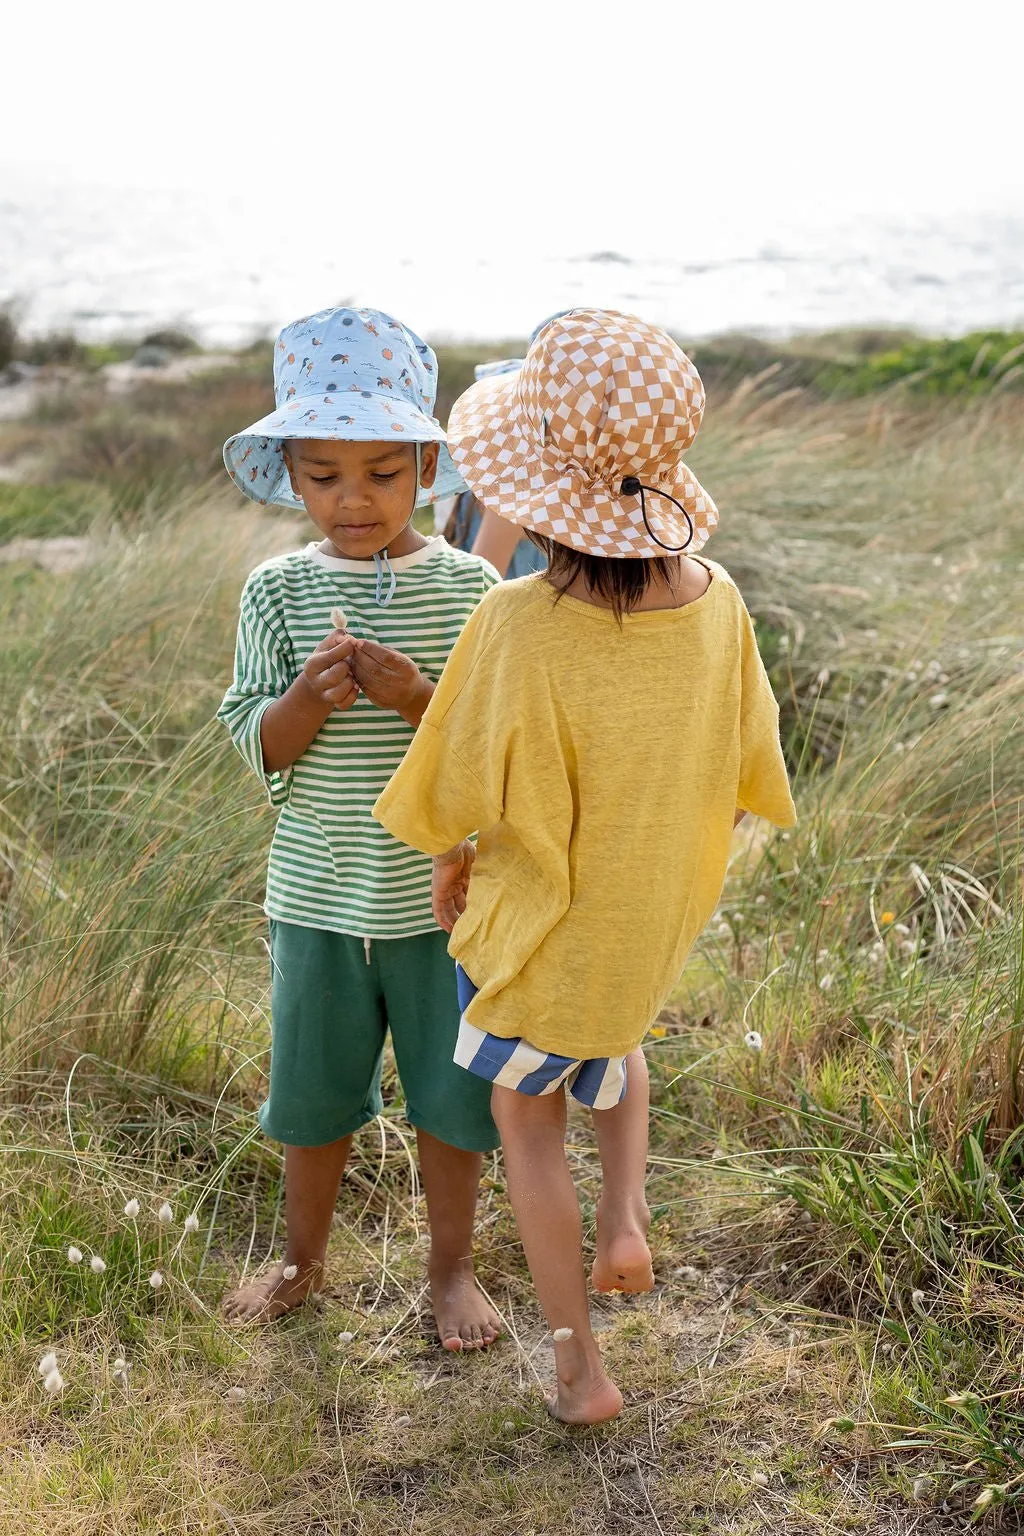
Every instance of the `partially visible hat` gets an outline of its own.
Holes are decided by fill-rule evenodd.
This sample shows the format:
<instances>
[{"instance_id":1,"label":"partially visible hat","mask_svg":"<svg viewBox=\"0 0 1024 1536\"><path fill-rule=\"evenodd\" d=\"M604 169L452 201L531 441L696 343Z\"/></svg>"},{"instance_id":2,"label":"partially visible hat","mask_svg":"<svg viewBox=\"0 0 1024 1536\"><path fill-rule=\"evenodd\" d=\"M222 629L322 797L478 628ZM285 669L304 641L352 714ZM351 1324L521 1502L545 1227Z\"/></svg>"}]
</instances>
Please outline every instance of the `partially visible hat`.
<instances>
[{"instance_id":1,"label":"partially visible hat","mask_svg":"<svg viewBox=\"0 0 1024 1536\"><path fill-rule=\"evenodd\" d=\"M447 438L455 463L478 500L508 520L586 553L609 557L658 557L668 552L700 550L718 521L718 509L681 458L697 436L706 397L695 366L666 332L636 317L595 309L577 309L552 319L540 327L520 371L483 377L461 396L451 411Z\"/></svg>"},{"instance_id":2,"label":"partially visible hat","mask_svg":"<svg viewBox=\"0 0 1024 1536\"><path fill-rule=\"evenodd\" d=\"M418 490L418 506L466 489L446 450L444 429L432 414L437 390L437 360L431 348L401 322L378 310L334 308L298 320L282 329L275 350L274 374L276 409L224 444L224 461L234 483L254 501L300 508L302 503L293 493L282 453L285 440L300 438L365 442L396 437L410 443L437 442L441 447L434 485Z\"/></svg>"}]
</instances>

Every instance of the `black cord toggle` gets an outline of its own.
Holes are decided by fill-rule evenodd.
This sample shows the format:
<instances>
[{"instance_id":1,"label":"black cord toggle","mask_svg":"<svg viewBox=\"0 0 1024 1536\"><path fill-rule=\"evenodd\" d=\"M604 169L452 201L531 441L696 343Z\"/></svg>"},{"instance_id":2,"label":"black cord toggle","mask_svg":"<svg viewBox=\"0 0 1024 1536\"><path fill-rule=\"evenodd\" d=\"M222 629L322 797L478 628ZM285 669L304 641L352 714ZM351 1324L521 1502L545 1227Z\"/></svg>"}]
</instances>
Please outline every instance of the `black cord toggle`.
<instances>
[{"instance_id":1,"label":"black cord toggle","mask_svg":"<svg viewBox=\"0 0 1024 1536\"><path fill-rule=\"evenodd\" d=\"M649 537L661 548L672 554L682 553L692 542L695 532L693 520L686 508L675 498L669 494L654 487L644 486L637 476L631 475L624 478L621 484L620 493L625 496L640 496L642 518ZM668 546L654 532L648 519L645 501L645 492L661 496L673 503L683 515L690 531L686 540L681 546Z\"/></svg>"}]
</instances>

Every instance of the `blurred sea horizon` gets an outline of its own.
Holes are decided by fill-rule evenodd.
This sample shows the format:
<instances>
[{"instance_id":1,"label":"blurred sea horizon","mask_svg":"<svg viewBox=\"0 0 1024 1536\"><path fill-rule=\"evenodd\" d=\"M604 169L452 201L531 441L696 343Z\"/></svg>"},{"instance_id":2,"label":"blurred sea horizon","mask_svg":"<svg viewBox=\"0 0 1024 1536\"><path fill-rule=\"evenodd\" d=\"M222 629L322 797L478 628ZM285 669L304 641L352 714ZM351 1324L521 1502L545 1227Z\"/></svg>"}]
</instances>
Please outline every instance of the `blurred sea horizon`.
<instances>
[{"instance_id":1,"label":"blurred sea horizon","mask_svg":"<svg viewBox=\"0 0 1024 1536\"><path fill-rule=\"evenodd\" d=\"M549 252L539 243L544 231L511 230L496 248L486 249L454 224L422 233L411 256L374 245L368 227L329 233L329 220L288 236L255 228L244 201L202 190L83 188L0 176L0 302L14 302L25 332L69 330L92 342L138 335L159 326L177 324L208 346L239 346L271 333L295 315L345 301L388 309L434 340L495 340L525 335L546 314L575 305L594 304L636 312L690 339L739 330L777 336L850 327L891 326L944 335L1024 325L1024 212L914 217L902 222L876 215L836 225L788 222L784 228L695 223L695 243L683 253L646 252L625 241L619 248Z\"/></svg>"}]
</instances>

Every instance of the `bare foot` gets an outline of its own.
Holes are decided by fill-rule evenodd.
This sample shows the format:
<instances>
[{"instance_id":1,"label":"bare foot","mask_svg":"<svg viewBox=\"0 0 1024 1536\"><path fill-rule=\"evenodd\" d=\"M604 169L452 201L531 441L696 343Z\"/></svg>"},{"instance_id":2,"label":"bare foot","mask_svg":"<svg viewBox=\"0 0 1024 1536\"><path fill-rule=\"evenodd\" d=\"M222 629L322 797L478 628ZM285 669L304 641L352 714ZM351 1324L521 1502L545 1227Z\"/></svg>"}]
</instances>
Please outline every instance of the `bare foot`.
<instances>
[{"instance_id":1,"label":"bare foot","mask_svg":"<svg viewBox=\"0 0 1024 1536\"><path fill-rule=\"evenodd\" d=\"M266 1274L231 1292L223 1299L223 1311L229 1320L237 1322L271 1322L304 1303L314 1287L314 1268L307 1267L291 1279L285 1278L285 1263L281 1262L272 1267Z\"/></svg>"},{"instance_id":2,"label":"bare foot","mask_svg":"<svg viewBox=\"0 0 1024 1536\"><path fill-rule=\"evenodd\" d=\"M599 1208L597 1218L597 1251L591 1274L594 1290L606 1294L616 1291L635 1293L651 1291L655 1284L651 1254L646 1239L650 1216L644 1206L636 1216L617 1218L603 1215Z\"/></svg>"},{"instance_id":3,"label":"bare foot","mask_svg":"<svg viewBox=\"0 0 1024 1536\"><path fill-rule=\"evenodd\" d=\"M567 1424L584 1425L598 1424L617 1417L623 1406L622 1394L605 1372L599 1356L588 1356L575 1338L555 1345L558 1380L557 1393L547 1399L548 1412L555 1418Z\"/></svg>"},{"instance_id":4,"label":"bare foot","mask_svg":"<svg viewBox=\"0 0 1024 1536\"><path fill-rule=\"evenodd\" d=\"M454 1265L430 1264L430 1293L431 1305L442 1347L453 1352L484 1348L495 1341L501 1331L500 1320L476 1285L471 1261L460 1261Z\"/></svg>"}]
</instances>

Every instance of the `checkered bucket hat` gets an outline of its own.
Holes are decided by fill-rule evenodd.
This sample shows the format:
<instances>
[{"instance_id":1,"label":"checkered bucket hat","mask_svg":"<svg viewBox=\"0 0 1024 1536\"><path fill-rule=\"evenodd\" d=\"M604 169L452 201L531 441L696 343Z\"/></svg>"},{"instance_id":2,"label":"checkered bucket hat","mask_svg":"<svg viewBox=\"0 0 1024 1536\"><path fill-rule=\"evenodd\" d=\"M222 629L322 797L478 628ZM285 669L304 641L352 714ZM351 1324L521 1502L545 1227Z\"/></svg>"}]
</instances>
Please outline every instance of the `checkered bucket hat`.
<instances>
[{"instance_id":1,"label":"checkered bucket hat","mask_svg":"<svg viewBox=\"0 0 1024 1536\"><path fill-rule=\"evenodd\" d=\"M704 409L705 394L696 368L666 332L635 317L594 309L576 309L552 320L537 334L520 371L481 378L454 404L447 437L455 464L478 499L506 519L586 553L608 557L653 557L700 549L718 522L717 507L681 459L696 437Z\"/></svg>"},{"instance_id":2,"label":"checkered bucket hat","mask_svg":"<svg viewBox=\"0 0 1024 1536\"><path fill-rule=\"evenodd\" d=\"M431 348L401 322L375 309L334 308L298 320L282 329L275 350L274 375L276 410L227 440L223 448L225 464L235 484L254 501L298 508L303 505L293 494L281 451L287 439L367 441L396 438L413 444L435 442L442 445L434 485L418 490L418 506L466 489L447 452L444 430L432 414L437 388L437 360Z\"/></svg>"}]
</instances>

